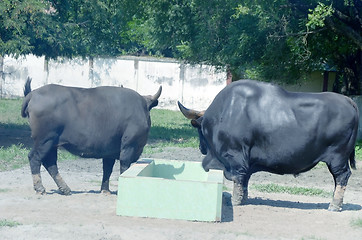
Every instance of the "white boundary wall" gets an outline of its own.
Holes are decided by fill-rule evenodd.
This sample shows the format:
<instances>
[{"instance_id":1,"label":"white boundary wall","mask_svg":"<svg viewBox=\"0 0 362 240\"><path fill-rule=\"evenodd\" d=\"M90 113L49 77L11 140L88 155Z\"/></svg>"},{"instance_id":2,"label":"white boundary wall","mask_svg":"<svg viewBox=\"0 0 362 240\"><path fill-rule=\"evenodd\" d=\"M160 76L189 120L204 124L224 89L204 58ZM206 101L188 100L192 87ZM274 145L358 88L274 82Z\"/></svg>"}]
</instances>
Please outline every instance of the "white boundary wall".
<instances>
[{"instance_id":1,"label":"white boundary wall","mask_svg":"<svg viewBox=\"0 0 362 240\"><path fill-rule=\"evenodd\" d=\"M79 58L71 59L59 59L46 61L44 57L37 57L33 55L29 55L17 59L7 56L3 57L3 64L0 63L0 73L3 73L0 79L0 93L2 98L23 97L23 92L24 84L28 76L32 78L32 90L44 85L52 83L68 86L82 87L113 86L123 86L137 91L142 95L152 95L156 93L161 84L163 89L159 102L159 108L177 110L177 100L181 101L187 107L199 110L205 110L210 104L218 92L226 86L226 70L217 70L213 67L208 65L190 65L179 62L172 59L164 59L140 57L100 58L96 58L92 60Z\"/></svg>"}]
</instances>

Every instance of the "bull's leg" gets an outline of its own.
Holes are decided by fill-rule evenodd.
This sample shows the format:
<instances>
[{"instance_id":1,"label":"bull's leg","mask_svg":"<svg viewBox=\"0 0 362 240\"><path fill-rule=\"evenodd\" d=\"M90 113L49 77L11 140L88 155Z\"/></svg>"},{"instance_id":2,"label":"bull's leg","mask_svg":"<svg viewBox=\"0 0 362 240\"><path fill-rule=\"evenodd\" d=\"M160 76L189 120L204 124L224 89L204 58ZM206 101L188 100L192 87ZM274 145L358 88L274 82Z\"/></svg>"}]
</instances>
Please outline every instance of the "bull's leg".
<instances>
[{"instance_id":1,"label":"bull's leg","mask_svg":"<svg viewBox=\"0 0 362 240\"><path fill-rule=\"evenodd\" d=\"M240 176L236 178L233 180L234 182L232 200L232 205L235 206L243 204L247 200L248 196L248 184L250 177L250 175L243 175L245 176Z\"/></svg>"},{"instance_id":2,"label":"bull's leg","mask_svg":"<svg viewBox=\"0 0 362 240\"><path fill-rule=\"evenodd\" d=\"M121 150L120 159L120 174L121 174L129 168L131 164L137 161L141 154L144 147L140 148L132 146L126 146Z\"/></svg>"},{"instance_id":3,"label":"bull's leg","mask_svg":"<svg viewBox=\"0 0 362 240\"><path fill-rule=\"evenodd\" d=\"M60 175L58 171L57 162L57 148L55 147L53 147L49 152L46 157L43 161L43 165L46 169L57 185L61 193L65 195L69 195L71 194L71 190L67 185Z\"/></svg>"},{"instance_id":4,"label":"bull's leg","mask_svg":"<svg viewBox=\"0 0 362 240\"><path fill-rule=\"evenodd\" d=\"M101 189L101 193L108 194L110 194L109 184L109 180L112 173L113 168L115 161L115 159L105 158L103 160L103 175Z\"/></svg>"},{"instance_id":5,"label":"bull's leg","mask_svg":"<svg viewBox=\"0 0 362 240\"><path fill-rule=\"evenodd\" d=\"M28 155L30 167L32 175L34 190L35 190L37 194L46 194L46 191L42 183L40 172L41 162L41 158L38 153L35 149L32 149Z\"/></svg>"},{"instance_id":6,"label":"bull's leg","mask_svg":"<svg viewBox=\"0 0 362 240\"><path fill-rule=\"evenodd\" d=\"M135 132L131 126L124 134L122 138L122 142L120 152L120 174L121 174L129 168L132 163L136 162L142 153L144 147L147 141L147 133L145 136L145 132L141 129L137 129L140 131L136 132Z\"/></svg>"},{"instance_id":7,"label":"bull's leg","mask_svg":"<svg viewBox=\"0 0 362 240\"><path fill-rule=\"evenodd\" d=\"M349 177L350 177L351 173L348 163L341 167L330 165L328 165L329 169L333 176L335 183L335 188L334 192L333 199L330 204L328 210L331 211L341 211L342 209L344 193L345 192Z\"/></svg>"}]
</instances>

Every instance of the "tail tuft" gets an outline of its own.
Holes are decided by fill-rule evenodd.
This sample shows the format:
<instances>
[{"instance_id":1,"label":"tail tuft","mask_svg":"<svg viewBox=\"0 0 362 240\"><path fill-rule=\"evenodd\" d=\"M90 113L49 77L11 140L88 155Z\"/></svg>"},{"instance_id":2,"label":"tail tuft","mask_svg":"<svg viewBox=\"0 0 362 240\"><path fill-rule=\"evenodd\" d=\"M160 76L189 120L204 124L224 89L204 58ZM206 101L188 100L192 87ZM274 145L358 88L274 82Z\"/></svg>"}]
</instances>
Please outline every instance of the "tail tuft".
<instances>
[{"instance_id":1,"label":"tail tuft","mask_svg":"<svg viewBox=\"0 0 362 240\"><path fill-rule=\"evenodd\" d=\"M22 104L21 115L24 118L28 117L29 113L28 112L28 105L32 94L29 95L30 92L31 94L31 79L32 78L28 77L24 87L24 99Z\"/></svg>"},{"instance_id":2,"label":"tail tuft","mask_svg":"<svg viewBox=\"0 0 362 240\"><path fill-rule=\"evenodd\" d=\"M28 77L24 87L24 96L27 96L31 91L31 83L32 79L29 77Z\"/></svg>"}]
</instances>

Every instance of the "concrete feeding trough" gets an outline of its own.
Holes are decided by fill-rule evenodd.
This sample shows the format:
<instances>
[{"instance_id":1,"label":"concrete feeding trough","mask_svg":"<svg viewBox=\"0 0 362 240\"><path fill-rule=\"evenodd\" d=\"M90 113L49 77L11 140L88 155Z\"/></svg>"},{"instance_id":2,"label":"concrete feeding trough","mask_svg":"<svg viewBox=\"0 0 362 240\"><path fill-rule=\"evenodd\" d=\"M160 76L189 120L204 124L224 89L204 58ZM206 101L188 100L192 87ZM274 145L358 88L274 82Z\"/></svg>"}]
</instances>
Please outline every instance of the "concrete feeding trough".
<instances>
[{"instance_id":1,"label":"concrete feeding trough","mask_svg":"<svg viewBox=\"0 0 362 240\"><path fill-rule=\"evenodd\" d=\"M201 162L181 161L157 159L141 159L134 164L119 177L117 204L117 215L126 216L178 219L197 221L221 221L222 198L223 178L223 172L219 170L212 170L205 172L201 165Z\"/></svg>"}]
</instances>

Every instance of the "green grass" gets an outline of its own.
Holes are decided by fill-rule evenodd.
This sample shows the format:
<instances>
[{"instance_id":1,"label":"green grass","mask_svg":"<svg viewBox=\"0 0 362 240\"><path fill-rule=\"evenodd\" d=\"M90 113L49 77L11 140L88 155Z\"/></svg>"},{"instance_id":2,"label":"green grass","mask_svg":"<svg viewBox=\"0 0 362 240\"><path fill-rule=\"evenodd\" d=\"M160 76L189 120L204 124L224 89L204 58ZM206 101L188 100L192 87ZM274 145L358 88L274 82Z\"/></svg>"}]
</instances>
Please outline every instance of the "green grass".
<instances>
[{"instance_id":1,"label":"green grass","mask_svg":"<svg viewBox=\"0 0 362 240\"><path fill-rule=\"evenodd\" d=\"M23 166L28 164L28 157L27 157L30 150L21 144L18 145L13 145L9 147L0 147L0 171L4 171L11 170L23 167ZM58 161L71 160L77 159L80 157L75 156L64 150L60 150L58 154Z\"/></svg>"},{"instance_id":2,"label":"green grass","mask_svg":"<svg viewBox=\"0 0 362 240\"><path fill-rule=\"evenodd\" d=\"M11 128L11 129L15 128L20 129L29 128L27 119L21 117L21 111L22 99L11 99L13 100L5 99L1 99L0 102L0 127L5 128Z\"/></svg>"},{"instance_id":3,"label":"green grass","mask_svg":"<svg viewBox=\"0 0 362 240\"><path fill-rule=\"evenodd\" d=\"M355 218L357 219L352 219L351 224L351 226L358 228L362 228L362 218Z\"/></svg>"},{"instance_id":4,"label":"green grass","mask_svg":"<svg viewBox=\"0 0 362 240\"><path fill-rule=\"evenodd\" d=\"M15 221L11 221L4 219L0 219L0 227L15 227L21 225L21 224Z\"/></svg>"},{"instance_id":5,"label":"green grass","mask_svg":"<svg viewBox=\"0 0 362 240\"><path fill-rule=\"evenodd\" d=\"M28 163L28 159L27 157L29 150L22 145L21 144L19 145L13 145L9 147L0 147L0 171L10 170L22 167L23 166Z\"/></svg>"},{"instance_id":6,"label":"green grass","mask_svg":"<svg viewBox=\"0 0 362 240\"><path fill-rule=\"evenodd\" d=\"M278 184L255 184L250 186L251 189L254 189L260 192L275 193L285 193L295 195L317 196L328 198L332 196L332 192L329 192L321 189L313 188L295 187L276 185Z\"/></svg>"},{"instance_id":7,"label":"green grass","mask_svg":"<svg viewBox=\"0 0 362 240\"><path fill-rule=\"evenodd\" d=\"M358 160L362 160L362 140L358 140L360 141L357 141L355 149L355 155L356 161Z\"/></svg>"},{"instance_id":8,"label":"green grass","mask_svg":"<svg viewBox=\"0 0 362 240\"><path fill-rule=\"evenodd\" d=\"M324 240L324 238L321 238L313 236L306 236L308 237L303 237L299 240Z\"/></svg>"},{"instance_id":9,"label":"green grass","mask_svg":"<svg viewBox=\"0 0 362 240\"><path fill-rule=\"evenodd\" d=\"M183 116L181 112L177 111L164 110L156 109L152 109L151 112L151 120L152 124L149 136L149 140L152 144L156 143L160 147L172 146L179 147L192 147L197 148L199 143L197 130L191 126L190 121Z\"/></svg>"},{"instance_id":10,"label":"green grass","mask_svg":"<svg viewBox=\"0 0 362 240\"><path fill-rule=\"evenodd\" d=\"M4 193L12 191L10 189L6 189L0 188L0 193Z\"/></svg>"}]
</instances>

